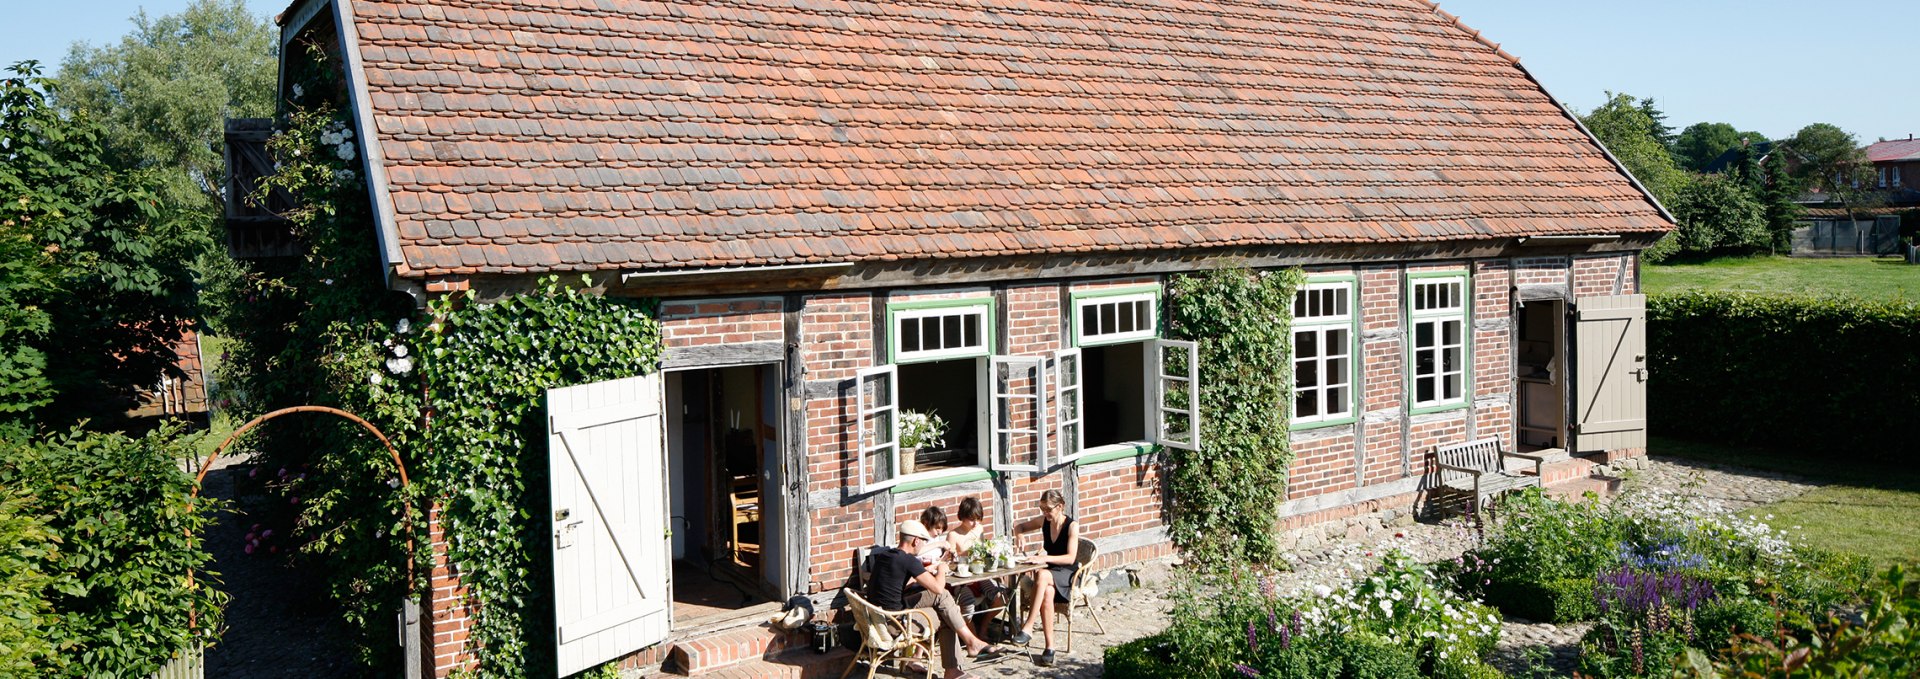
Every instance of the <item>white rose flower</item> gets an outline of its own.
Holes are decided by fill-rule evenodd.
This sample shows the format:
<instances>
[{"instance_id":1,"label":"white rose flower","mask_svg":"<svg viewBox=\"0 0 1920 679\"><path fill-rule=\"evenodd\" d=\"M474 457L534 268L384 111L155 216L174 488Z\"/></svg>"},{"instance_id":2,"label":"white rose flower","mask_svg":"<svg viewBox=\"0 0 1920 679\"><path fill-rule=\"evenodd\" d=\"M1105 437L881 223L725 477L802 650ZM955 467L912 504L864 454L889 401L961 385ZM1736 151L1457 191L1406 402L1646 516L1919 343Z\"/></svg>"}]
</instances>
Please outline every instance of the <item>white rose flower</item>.
<instances>
[{"instance_id":1,"label":"white rose flower","mask_svg":"<svg viewBox=\"0 0 1920 679\"><path fill-rule=\"evenodd\" d=\"M410 319L404 318L398 320L395 326L395 332L398 334L404 335L409 333L411 328Z\"/></svg>"},{"instance_id":2,"label":"white rose flower","mask_svg":"<svg viewBox=\"0 0 1920 679\"><path fill-rule=\"evenodd\" d=\"M370 384L377 386L382 384L384 380L381 374L377 372L370 372L368 378Z\"/></svg>"},{"instance_id":3,"label":"white rose flower","mask_svg":"<svg viewBox=\"0 0 1920 679\"><path fill-rule=\"evenodd\" d=\"M393 347L393 352L396 357L404 358L409 355L409 350L407 346L403 344L400 344Z\"/></svg>"}]
</instances>

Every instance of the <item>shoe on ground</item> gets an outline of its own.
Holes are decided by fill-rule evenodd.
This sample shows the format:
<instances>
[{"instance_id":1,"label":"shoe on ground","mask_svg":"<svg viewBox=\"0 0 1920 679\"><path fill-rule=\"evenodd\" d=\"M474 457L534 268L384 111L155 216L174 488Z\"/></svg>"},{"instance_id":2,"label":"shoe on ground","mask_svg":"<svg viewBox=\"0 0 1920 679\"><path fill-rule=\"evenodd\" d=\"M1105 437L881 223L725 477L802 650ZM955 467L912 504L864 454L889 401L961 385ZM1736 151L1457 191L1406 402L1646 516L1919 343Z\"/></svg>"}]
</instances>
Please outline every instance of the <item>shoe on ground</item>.
<instances>
[{"instance_id":1,"label":"shoe on ground","mask_svg":"<svg viewBox=\"0 0 1920 679\"><path fill-rule=\"evenodd\" d=\"M1031 633L1023 632L1016 632L1008 638L1010 642L1023 645L1029 643L1032 639Z\"/></svg>"},{"instance_id":2,"label":"shoe on ground","mask_svg":"<svg viewBox=\"0 0 1920 679\"><path fill-rule=\"evenodd\" d=\"M1035 658L1035 664L1042 667L1051 667L1055 665L1055 651L1051 649L1047 649Z\"/></svg>"}]
</instances>

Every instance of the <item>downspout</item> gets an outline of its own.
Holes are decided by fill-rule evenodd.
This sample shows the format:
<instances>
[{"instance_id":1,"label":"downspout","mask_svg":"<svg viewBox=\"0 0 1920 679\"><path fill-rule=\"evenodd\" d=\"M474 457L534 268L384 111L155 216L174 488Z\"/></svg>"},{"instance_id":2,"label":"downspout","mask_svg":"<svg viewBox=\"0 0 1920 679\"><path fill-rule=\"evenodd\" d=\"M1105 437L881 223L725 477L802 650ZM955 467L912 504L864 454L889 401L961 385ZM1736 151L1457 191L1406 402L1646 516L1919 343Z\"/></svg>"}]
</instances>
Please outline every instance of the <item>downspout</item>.
<instances>
[{"instance_id":1,"label":"downspout","mask_svg":"<svg viewBox=\"0 0 1920 679\"><path fill-rule=\"evenodd\" d=\"M366 181L381 253L381 275L388 289L410 295L417 308L424 308L427 299L422 282L401 277L405 264L400 248L396 218L382 151L371 106L369 90L358 45L357 30L353 23L353 0L333 0L334 17L339 31L348 86L349 108L360 136Z\"/></svg>"}]
</instances>

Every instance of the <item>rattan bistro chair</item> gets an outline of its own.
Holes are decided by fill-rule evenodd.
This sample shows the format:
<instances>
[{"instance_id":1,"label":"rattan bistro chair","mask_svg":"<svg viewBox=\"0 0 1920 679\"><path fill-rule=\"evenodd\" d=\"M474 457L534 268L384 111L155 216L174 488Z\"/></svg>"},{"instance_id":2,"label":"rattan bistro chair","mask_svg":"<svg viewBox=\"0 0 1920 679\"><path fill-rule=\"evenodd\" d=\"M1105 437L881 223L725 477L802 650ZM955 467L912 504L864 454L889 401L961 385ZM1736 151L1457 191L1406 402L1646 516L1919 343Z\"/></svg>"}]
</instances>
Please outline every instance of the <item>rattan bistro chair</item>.
<instances>
[{"instance_id":1,"label":"rattan bistro chair","mask_svg":"<svg viewBox=\"0 0 1920 679\"><path fill-rule=\"evenodd\" d=\"M870 603L849 587L843 591L861 641L861 646L840 678L845 679L859 663L866 662L868 666L867 678L872 679L882 663L899 660L919 660L925 667L925 677L932 679L934 633L938 626L930 612L924 609L911 609L895 612L885 611Z\"/></svg>"}]
</instances>

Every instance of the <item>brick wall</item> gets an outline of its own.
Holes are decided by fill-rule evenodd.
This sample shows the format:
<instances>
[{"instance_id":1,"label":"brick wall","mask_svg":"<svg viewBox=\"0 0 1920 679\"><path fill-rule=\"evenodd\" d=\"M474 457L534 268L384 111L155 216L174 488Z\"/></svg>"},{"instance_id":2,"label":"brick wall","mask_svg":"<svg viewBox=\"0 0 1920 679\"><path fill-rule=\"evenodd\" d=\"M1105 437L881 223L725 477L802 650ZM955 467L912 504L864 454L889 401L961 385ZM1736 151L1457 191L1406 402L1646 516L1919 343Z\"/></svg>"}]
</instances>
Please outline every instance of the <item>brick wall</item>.
<instances>
[{"instance_id":1,"label":"brick wall","mask_svg":"<svg viewBox=\"0 0 1920 679\"><path fill-rule=\"evenodd\" d=\"M426 614L422 616L422 631L429 656L426 665L432 677L446 677L458 670L472 667L473 663L467 643L469 624L474 611L464 600L468 593L448 560L448 548L440 521L440 508L437 504L429 509L428 515L432 570L429 575Z\"/></svg>"},{"instance_id":2,"label":"brick wall","mask_svg":"<svg viewBox=\"0 0 1920 679\"><path fill-rule=\"evenodd\" d=\"M784 340L782 301L777 298L754 298L750 299L680 300L663 302L659 314L665 344L671 348L708 345L776 341Z\"/></svg>"}]
</instances>

